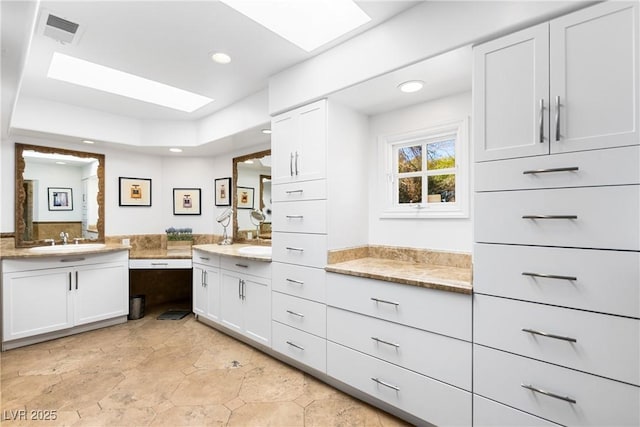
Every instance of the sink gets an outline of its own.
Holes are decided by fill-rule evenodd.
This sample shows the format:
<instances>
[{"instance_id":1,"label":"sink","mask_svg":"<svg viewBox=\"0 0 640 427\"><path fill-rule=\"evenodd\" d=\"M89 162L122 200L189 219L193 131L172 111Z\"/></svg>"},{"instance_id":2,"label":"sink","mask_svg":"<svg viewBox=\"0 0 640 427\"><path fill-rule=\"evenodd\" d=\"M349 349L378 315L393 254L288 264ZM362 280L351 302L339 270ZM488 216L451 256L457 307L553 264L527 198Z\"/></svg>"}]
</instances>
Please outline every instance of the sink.
<instances>
[{"instance_id":1,"label":"sink","mask_svg":"<svg viewBox=\"0 0 640 427\"><path fill-rule=\"evenodd\" d=\"M238 249L238 253L245 255L264 256L272 256L272 250L271 246L248 246Z\"/></svg>"},{"instance_id":2,"label":"sink","mask_svg":"<svg viewBox=\"0 0 640 427\"><path fill-rule=\"evenodd\" d=\"M57 245L52 246L50 245L30 248L30 251L41 253L73 252L80 252L94 249L103 248L106 246L104 243L91 243L87 244L79 244Z\"/></svg>"}]
</instances>

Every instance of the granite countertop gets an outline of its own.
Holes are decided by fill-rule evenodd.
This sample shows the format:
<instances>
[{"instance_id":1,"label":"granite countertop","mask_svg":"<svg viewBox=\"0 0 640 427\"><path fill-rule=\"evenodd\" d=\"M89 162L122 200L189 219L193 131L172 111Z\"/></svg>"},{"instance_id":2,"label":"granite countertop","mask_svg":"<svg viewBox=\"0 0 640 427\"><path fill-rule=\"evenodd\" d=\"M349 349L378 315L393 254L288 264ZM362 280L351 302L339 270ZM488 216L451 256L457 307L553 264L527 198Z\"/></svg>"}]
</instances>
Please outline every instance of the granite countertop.
<instances>
[{"instance_id":1,"label":"granite countertop","mask_svg":"<svg viewBox=\"0 0 640 427\"><path fill-rule=\"evenodd\" d=\"M254 254L244 254L239 252L239 249L251 246L258 246L256 245L235 243L230 245L207 244L199 245L194 245L192 249L197 249L203 251L224 256L229 256L240 257L246 259L265 262L271 262L271 255L266 255L266 256ZM262 247L267 245L258 245Z\"/></svg>"},{"instance_id":2,"label":"granite countertop","mask_svg":"<svg viewBox=\"0 0 640 427\"><path fill-rule=\"evenodd\" d=\"M102 247L93 247L89 249L78 250L77 247L82 246L84 244L55 245L57 249L53 252L37 252L30 249L32 248L2 248L0 258L5 259L14 259L37 258L83 254L94 254L125 250L130 250L130 245L114 244L109 243Z\"/></svg>"},{"instance_id":3,"label":"granite countertop","mask_svg":"<svg viewBox=\"0 0 640 427\"><path fill-rule=\"evenodd\" d=\"M416 256L416 251L411 249L395 248L388 250L370 250L359 250L358 253L338 256L334 253L329 255L330 262L324 270L330 272L381 280L397 283L466 294L472 294L472 271L470 263L470 255L468 261L460 259L459 254L449 254L441 252L425 251ZM431 258L437 260L438 264L430 262Z\"/></svg>"}]
</instances>

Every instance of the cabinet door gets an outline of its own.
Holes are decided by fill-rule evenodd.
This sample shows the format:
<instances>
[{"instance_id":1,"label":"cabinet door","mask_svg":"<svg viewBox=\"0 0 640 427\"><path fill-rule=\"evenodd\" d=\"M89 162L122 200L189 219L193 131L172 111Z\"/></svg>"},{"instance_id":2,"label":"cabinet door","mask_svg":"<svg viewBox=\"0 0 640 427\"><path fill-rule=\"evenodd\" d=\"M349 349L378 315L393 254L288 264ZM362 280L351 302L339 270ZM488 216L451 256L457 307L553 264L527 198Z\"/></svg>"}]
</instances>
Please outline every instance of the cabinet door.
<instances>
[{"instance_id":1,"label":"cabinet door","mask_svg":"<svg viewBox=\"0 0 640 427\"><path fill-rule=\"evenodd\" d=\"M3 340L8 341L73 327L73 308L72 287L73 275L70 269L46 269L42 270L3 274Z\"/></svg>"},{"instance_id":2,"label":"cabinet door","mask_svg":"<svg viewBox=\"0 0 640 427\"><path fill-rule=\"evenodd\" d=\"M548 121L549 117L549 85L548 80L549 58L548 54L549 44L548 24L545 23L478 46L474 50L474 73L473 77L474 97L473 105L474 121L475 159L479 161L547 154L549 149Z\"/></svg>"},{"instance_id":3,"label":"cabinet door","mask_svg":"<svg viewBox=\"0 0 640 427\"><path fill-rule=\"evenodd\" d=\"M124 263L109 264L78 267L74 273L75 319L75 325L84 324L128 314L128 266Z\"/></svg>"},{"instance_id":4,"label":"cabinet door","mask_svg":"<svg viewBox=\"0 0 640 427\"><path fill-rule=\"evenodd\" d=\"M563 152L638 144L640 134L638 128L640 117L639 99L640 91L638 68L639 64L638 45L638 5L630 2L606 2L551 21L550 36L552 124L551 152Z\"/></svg>"},{"instance_id":5,"label":"cabinet door","mask_svg":"<svg viewBox=\"0 0 640 427\"><path fill-rule=\"evenodd\" d=\"M221 304L220 297L220 270L208 267L204 272L205 287L206 291L205 317L211 320L219 321Z\"/></svg>"},{"instance_id":6,"label":"cabinet door","mask_svg":"<svg viewBox=\"0 0 640 427\"><path fill-rule=\"evenodd\" d=\"M272 133L271 137L272 141L272 183L275 184L289 182L293 180L294 172L294 153L296 150L296 143L299 123L292 111L278 116L273 119L271 125Z\"/></svg>"},{"instance_id":7,"label":"cabinet door","mask_svg":"<svg viewBox=\"0 0 640 427\"><path fill-rule=\"evenodd\" d=\"M241 283L240 275L226 270L221 270L220 279L221 293L220 291L221 298L220 317L223 325L238 332L243 332L243 311Z\"/></svg>"},{"instance_id":8,"label":"cabinet door","mask_svg":"<svg viewBox=\"0 0 640 427\"><path fill-rule=\"evenodd\" d=\"M243 278L243 290L242 290L244 306L244 333L253 339L266 345L270 345L271 325L271 291L267 281L247 277Z\"/></svg>"},{"instance_id":9,"label":"cabinet door","mask_svg":"<svg viewBox=\"0 0 640 427\"><path fill-rule=\"evenodd\" d=\"M193 314L200 315L207 317L208 309L208 291L206 285L205 275L206 267L198 264L193 264L193 278L192 299Z\"/></svg>"},{"instance_id":10,"label":"cabinet door","mask_svg":"<svg viewBox=\"0 0 640 427\"><path fill-rule=\"evenodd\" d=\"M298 150L294 154L294 175L297 180L306 180L321 179L326 177L327 141L327 107L326 100L321 100L299 109L299 133Z\"/></svg>"}]
</instances>

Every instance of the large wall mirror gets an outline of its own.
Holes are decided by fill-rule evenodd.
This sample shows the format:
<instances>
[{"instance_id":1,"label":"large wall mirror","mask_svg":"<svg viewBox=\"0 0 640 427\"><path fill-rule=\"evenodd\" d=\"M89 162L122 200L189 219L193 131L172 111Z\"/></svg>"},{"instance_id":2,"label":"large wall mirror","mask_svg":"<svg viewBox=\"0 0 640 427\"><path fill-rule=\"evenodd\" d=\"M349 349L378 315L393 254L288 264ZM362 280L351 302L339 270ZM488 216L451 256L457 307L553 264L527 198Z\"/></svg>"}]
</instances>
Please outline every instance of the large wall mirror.
<instances>
[{"instance_id":1,"label":"large wall mirror","mask_svg":"<svg viewBox=\"0 0 640 427\"><path fill-rule=\"evenodd\" d=\"M44 244L46 239L53 239L57 242L61 241L60 233L67 233L69 242L76 238L104 243L104 174L105 156L100 154L48 147L20 144L15 144L16 165L15 194L15 235L16 247L30 247Z\"/></svg>"},{"instance_id":2,"label":"large wall mirror","mask_svg":"<svg viewBox=\"0 0 640 427\"><path fill-rule=\"evenodd\" d=\"M236 242L263 240L270 242L271 236L271 150L263 151L242 156L233 159L233 206L234 210L233 221L233 235Z\"/></svg>"}]
</instances>

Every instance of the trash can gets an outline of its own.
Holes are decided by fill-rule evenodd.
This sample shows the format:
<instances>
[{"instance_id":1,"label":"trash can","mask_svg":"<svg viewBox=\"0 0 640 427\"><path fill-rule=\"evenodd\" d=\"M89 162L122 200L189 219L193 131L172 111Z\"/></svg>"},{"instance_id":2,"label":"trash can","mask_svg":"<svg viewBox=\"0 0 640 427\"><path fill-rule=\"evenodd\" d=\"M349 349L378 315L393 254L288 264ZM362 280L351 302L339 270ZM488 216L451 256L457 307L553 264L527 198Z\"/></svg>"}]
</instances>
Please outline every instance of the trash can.
<instances>
[{"instance_id":1,"label":"trash can","mask_svg":"<svg viewBox=\"0 0 640 427\"><path fill-rule=\"evenodd\" d=\"M145 295L134 295L130 297L129 306L129 311L128 320L135 320L144 317L145 305Z\"/></svg>"}]
</instances>

